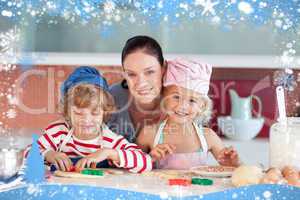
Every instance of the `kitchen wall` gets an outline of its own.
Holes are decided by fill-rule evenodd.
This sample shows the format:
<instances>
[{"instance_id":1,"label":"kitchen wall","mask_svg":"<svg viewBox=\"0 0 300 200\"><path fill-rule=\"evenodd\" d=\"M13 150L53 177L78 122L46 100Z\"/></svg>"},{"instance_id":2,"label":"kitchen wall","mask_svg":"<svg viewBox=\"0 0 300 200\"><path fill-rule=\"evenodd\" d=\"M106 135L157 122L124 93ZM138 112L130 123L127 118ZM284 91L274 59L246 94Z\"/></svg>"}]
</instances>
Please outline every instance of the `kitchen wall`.
<instances>
[{"instance_id":1,"label":"kitchen wall","mask_svg":"<svg viewBox=\"0 0 300 200\"><path fill-rule=\"evenodd\" d=\"M74 66L66 65L37 65L26 71L22 71L20 67L12 72L0 72L0 80L7 80L7 86L0 88L0 91L5 91L15 83L14 91L18 98L19 104L16 108L17 114L16 118L9 119L3 115L0 116L0 121L6 126L15 130L26 129L39 130L45 127L50 122L59 118L58 108L59 96L59 87L62 82L74 68ZM275 90L272 82L275 69L243 68L226 68L216 67L213 69L212 82L210 92L210 96L214 103L214 108L213 117L210 125L214 130L218 131L216 120L216 116L224 116L230 114L230 100L228 94L228 89L234 89L243 97L253 94L257 95L261 100L263 105L262 114L265 118L265 124L259 136L264 137L268 136L270 125L274 122L277 117L277 111L275 95ZM97 66L98 69L103 72L109 83L112 84L122 80L121 69L119 66ZM296 105L296 101L300 100L299 86L295 91L287 94L287 109L290 116L294 116L298 113ZM8 102L2 101L0 106L3 113L9 109ZM257 105L254 101L254 116L257 109ZM293 72L296 74L300 72L298 69Z\"/></svg>"},{"instance_id":2,"label":"kitchen wall","mask_svg":"<svg viewBox=\"0 0 300 200\"><path fill-rule=\"evenodd\" d=\"M228 89L232 88L238 91L239 95L244 96L255 94L260 98L263 104L263 116L267 119L259 136L268 136L269 127L277 117L275 94L273 83L273 74L276 68L284 66L278 59L286 49L294 50L297 57L292 64L285 66L299 69L300 59L300 48L292 33L277 32L271 25L248 24L242 20L231 26L220 24L214 24L205 20L197 19L191 20L181 19L177 23L157 22L153 24L144 24L122 22L106 26L96 21L83 25L78 21L71 23L58 18L56 23L50 23L54 16L45 16L37 23L33 17L24 17L22 23L17 27L20 28L21 42L16 45L21 52L41 52L46 54L46 59L42 56L36 57L21 57L20 63L26 64L18 66L16 70L6 71L0 71L1 110L0 121L0 127L10 128L14 130L25 128L36 130L43 128L50 122L58 118L57 105L59 98L59 86L76 65L83 64L97 64L99 69L104 72L110 84L117 82L122 79L120 73L120 59L109 59L106 63L106 57L90 58L93 53L110 53L119 55L123 46L127 39L135 35L142 34L151 36L158 40L166 54L175 54L179 56L189 55L204 56L206 61L214 65L210 94L214 104L214 111L211 125L217 132L216 117L230 114L230 102L228 94ZM299 87L295 91L287 93L287 108L289 116L298 115ZM4 100L7 93L17 93L19 101L24 105L12 106ZM0 33L14 27L12 22L0 16ZM80 55L65 57L66 53L84 53L89 58L83 62ZM6 117L11 108L16 108L17 114L15 118ZM57 54L55 58L48 62L47 57L51 52ZM299 70L295 70L294 73L297 77ZM254 110L257 110L257 106L254 102ZM241 56L252 57L247 59ZM12 87L14 83L17 87Z\"/></svg>"}]
</instances>

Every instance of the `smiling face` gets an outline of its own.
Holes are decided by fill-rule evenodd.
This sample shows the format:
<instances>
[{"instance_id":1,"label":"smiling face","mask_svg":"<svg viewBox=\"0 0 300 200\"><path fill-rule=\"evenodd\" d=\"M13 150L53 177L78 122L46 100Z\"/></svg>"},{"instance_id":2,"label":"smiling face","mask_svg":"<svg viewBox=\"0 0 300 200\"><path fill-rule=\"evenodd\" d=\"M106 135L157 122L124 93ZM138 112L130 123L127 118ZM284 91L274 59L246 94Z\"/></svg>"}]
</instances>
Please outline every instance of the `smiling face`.
<instances>
[{"instance_id":1,"label":"smiling face","mask_svg":"<svg viewBox=\"0 0 300 200\"><path fill-rule=\"evenodd\" d=\"M128 87L132 96L133 96L134 100L141 104L145 104L150 103L160 96L162 85L162 81L163 69L156 57L145 53L141 50L134 52L127 55L123 63L123 66Z\"/></svg>"},{"instance_id":2,"label":"smiling face","mask_svg":"<svg viewBox=\"0 0 300 200\"><path fill-rule=\"evenodd\" d=\"M198 93L178 86L172 85L165 88L164 89L164 103L165 109L169 117L169 120L173 121L177 123L191 122L194 121L197 116L204 111L207 105L207 103L205 99L202 95Z\"/></svg>"}]
</instances>

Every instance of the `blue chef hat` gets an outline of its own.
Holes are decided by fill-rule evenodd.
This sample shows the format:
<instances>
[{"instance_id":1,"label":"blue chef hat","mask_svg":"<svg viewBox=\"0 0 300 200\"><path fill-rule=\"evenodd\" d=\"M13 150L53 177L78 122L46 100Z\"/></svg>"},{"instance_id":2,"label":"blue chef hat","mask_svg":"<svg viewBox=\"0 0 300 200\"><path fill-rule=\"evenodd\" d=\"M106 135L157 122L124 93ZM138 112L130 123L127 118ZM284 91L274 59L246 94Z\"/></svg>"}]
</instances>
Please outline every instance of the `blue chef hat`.
<instances>
[{"instance_id":1,"label":"blue chef hat","mask_svg":"<svg viewBox=\"0 0 300 200\"><path fill-rule=\"evenodd\" d=\"M98 70L92 67L86 66L81 66L74 70L64 82L61 87L61 95L64 96L68 91L68 90L72 88L78 84L90 84L95 85L101 88L105 91L108 92L108 85L105 79L98 71Z\"/></svg>"}]
</instances>

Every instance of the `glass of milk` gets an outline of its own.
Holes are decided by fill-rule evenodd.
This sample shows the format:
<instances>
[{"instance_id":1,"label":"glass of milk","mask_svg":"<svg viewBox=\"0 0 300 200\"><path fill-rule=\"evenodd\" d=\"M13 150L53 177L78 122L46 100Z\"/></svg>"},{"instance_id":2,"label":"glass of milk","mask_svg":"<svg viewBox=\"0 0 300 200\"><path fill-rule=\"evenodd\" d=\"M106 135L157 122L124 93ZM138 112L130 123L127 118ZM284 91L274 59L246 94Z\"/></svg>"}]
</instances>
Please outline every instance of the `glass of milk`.
<instances>
[{"instance_id":1,"label":"glass of milk","mask_svg":"<svg viewBox=\"0 0 300 200\"><path fill-rule=\"evenodd\" d=\"M286 123L280 123L280 122L273 124L270 130L270 141L269 145L270 151L270 167L276 167L282 169L283 167L288 165L297 168L297 170L300 170L300 118L293 117L295 118L288 118Z\"/></svg>"}]
</instances>

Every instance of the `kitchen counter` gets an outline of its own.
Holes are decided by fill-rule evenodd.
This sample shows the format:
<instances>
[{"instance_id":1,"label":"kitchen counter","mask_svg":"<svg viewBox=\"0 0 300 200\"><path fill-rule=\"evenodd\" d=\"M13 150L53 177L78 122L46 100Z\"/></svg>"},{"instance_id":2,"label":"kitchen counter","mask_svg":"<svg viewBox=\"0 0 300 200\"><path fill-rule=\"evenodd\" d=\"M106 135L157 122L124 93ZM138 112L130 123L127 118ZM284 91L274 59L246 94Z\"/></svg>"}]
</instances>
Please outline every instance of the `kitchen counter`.
<instances>
[{"instance_id":1,"label":"kitchen counter","mask_svg":"<svg viewBox=\"0 0 300 200\"><path fill-rule=\"evenodd\" d=\"M134 174L125 172L125 174L121 175L108 175L105 177L100 177L96 179L71 178L67 178L52 176L49 179L49 183L52 183L64 185L76 184L83 185L97 186L107 188L113 188L122 190L126 190L136 192L141 192L149 194L158 195L162 197L174 196L179 197L202 195L210 193L223 191L227 189L233 188L230 178L210 178L214 181L213 185L209 186L192 185L188 186L172 186L168 185L168 178L160 178L156 175L151 173L146 175L140 174ZM155 172L159 172L162 170L155 170Z\"/></svg>"},{"instance_id":2,"label":"kitchen counter","mask_svg":"<svg viewBox=\"0 0 300 200\"><path fill-rule=\"evenodd\" d=\"M288 194L289 199L298 199L300 191L294 188L282 185L255 185L244 188L234 188L231 183L231 179L224 177L209 177L214 181L214 185L208 186L193 185L187 186L170 186L168 183L168 177L162 177L157 174L164 174L163 170L154 170L143 174L134 174L124 171L124 174L114 175L109 174L104 177L90 179L82 178L64 178L51 175L47 178L47 182L37 185L18 183L9 188L3 189L0 188L0 197L14 197L10 199L18 199L22 196L28 198L33 196L38 197L61 197L62 194L67 199L89 199L99 195L104 198L127 199L170 199L170 197L194 199L231 199L235 198L242 199L253 199L259 197L264 198L272 193L272 199L280 199ZM234 146L237 150L244 164L250 164L257 165L262 164L268 168L268 138L258 138L250 141L238 141L223 139L225 144ZM211 155L209 161L210 166L216 163ZM195 174L185 174L185 178L195 177ZM182 171L174 171L177 173L185 173Z\"/></svg>"},{"instance_id":3,"label":"kitchen counter","mask_svg":"<svg viewBox=\"0 0 300 200\"><path fill-rule=\"evenodd\" d=\"M245 141L240 141L227 139L223 138L222 140L225 144L227 146L233 146L238 152L241 160L243 164L252 165L264 166L264 168L268 168L269 166L269 138L256 138L251 140ZM210 153L208 163L209 165L213 165L217 164L212 155Z\"/></svg>"}]
</instances>

